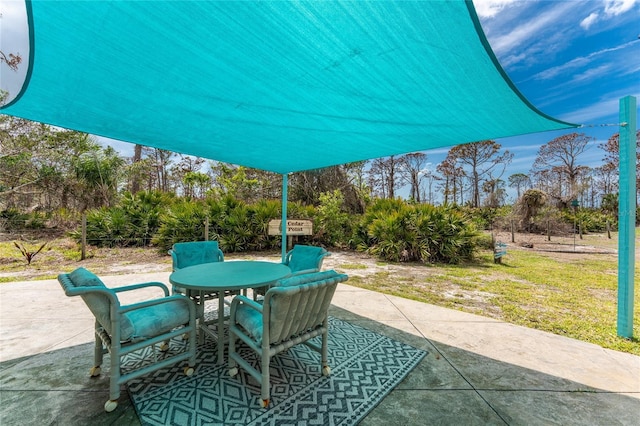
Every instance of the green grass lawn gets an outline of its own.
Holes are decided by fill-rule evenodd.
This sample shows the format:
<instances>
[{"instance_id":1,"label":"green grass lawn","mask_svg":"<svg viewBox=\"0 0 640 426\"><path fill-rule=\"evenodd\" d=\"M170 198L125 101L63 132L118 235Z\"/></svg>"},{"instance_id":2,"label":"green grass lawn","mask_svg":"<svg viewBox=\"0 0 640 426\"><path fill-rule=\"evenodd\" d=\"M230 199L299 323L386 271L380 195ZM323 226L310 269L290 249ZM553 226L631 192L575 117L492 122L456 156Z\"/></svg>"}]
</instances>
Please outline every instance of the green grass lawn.
<instances>
[{"instance_id":1,"label":"green grass lawn","mask_svg":"<svg viewBox=\"0 0 640 426\"><path fill-rule=\"evenodd\" d=\"M640 289L635 285L634 340L617 337L617 262L613 256L567 256L557 259L552 256L523 250L510 250L502 264L494 264L490 252L485 253L475 263L459 266L436 265L419 267L425 268L425 274L415 273L406 276L394 274L394 279L389 279L389 273L379 272L371 277L351 277L349 284L437 305L495 318L508 322L542 330L596 344L607 348L640 355ZM640 275L636 267L635 282L639 281Z\"/></svg>"}]
</instances>

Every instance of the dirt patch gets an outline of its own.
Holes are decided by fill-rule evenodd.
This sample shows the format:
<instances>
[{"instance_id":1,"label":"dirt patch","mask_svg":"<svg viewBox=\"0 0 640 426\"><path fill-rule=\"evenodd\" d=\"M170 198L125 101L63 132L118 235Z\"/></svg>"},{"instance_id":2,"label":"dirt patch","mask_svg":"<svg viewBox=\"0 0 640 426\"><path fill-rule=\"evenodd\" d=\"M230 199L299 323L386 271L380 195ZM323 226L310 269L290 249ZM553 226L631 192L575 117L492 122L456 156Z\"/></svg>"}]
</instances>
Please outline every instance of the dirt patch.
<instances>
[{"instance_id":1,"label":"dirt patch","mask_svg":"<svg viewBox=\"0 0 640 426\"><path fill-rule=\"evenodd\" d=\"M567 235L553 236L549 237L545 235L517 233L513 235L508 232L497 232L495 236L496 241L505 242L508 246L507 250L522 250L535 252L544 255L560 260L576 260L577 258L590 259L604 255L608 258L614 258L618 255L617 244L618 244L617 235L612 235L610 239L607 234L584 234L581 239L579 235ZM640 248L636 246L636 258L639 258Z\"/></svg>"},{"instance_id":2,"label":"dirt patch","mask_svg":"<svg viewBox=\"0 0 640 426\"><path fill-rule=\"evenodd\" d=\"M25 260L16 248L10 247L0 259L0 281L22 281L53 278L61 272L67 272L81 266L103 275L171 271L171 258L167 253L154 248L91 248L87 251L86 259L80 261L80 255L77 245L69 239L58 239L50 242L44 250L35 257L31 265L27 265ZM600 258L615 259L617 255L617 235L610 239L604 234L590 234L574 240L573 236L552 236L550 242L546 235L524 234L515 234L513 243L511 233L504 232L495 234L496 240L507 243L507 252L514 250L531 251L553 257L559 260L576 260L576 258ZM331 249L332 254L325 259L323 267L327 269L337 269L354 277L366 278L376 275L385 274L392 277L396 281L416 281L416 286L430 276L438 274L437 269L420 263L388 263L362 253ZM280 251L265 253L236 253L224 254L227 260L247 258L275 261L280 260ZM639 259L640 248L636 247L636 259ZM465 297L474 298L483 296L470 294Z\"/></svg>"}]
</instances>

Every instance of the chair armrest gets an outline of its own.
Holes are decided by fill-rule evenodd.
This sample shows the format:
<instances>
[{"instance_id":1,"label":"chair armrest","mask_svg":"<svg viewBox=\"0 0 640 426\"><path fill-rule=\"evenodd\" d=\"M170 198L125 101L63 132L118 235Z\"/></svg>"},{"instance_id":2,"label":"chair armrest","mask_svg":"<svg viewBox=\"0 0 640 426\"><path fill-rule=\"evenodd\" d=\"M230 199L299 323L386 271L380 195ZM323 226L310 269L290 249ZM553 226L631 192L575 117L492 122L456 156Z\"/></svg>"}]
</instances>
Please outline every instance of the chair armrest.
<instances>
[{"instance_id":1,"label":"chair armrest","mask_svg":"<svg viewBox=\"0 0 640 426\"><path fill-rule=\"evenodd\" d=\"M186 301L189 307L190 313L192 310L195 316L195 305L193 301L187 297L180 295L173 295L161 298L153 299L122 306L118 310L117 314L122 314L128 312L148 307L165 303L169 303L176 300L182 300Z\"/></svg>"},{"instance_id":2,"label":"chair armrest","mask_svg":"<svg viewBox=\"0 0 640 426\"><path fill-rule=\"evenodd\" d=\"M164 292L165 297L169 295L169 291L167 287L164 283L158 282L145 282L147 283L142 283L113 288L110 289L117 293L120 292L135 290L143 288L152 287L157 287L161 288Z\"/></svg>"},{"instance_id":3,"label":"chair armrest","mask_svg":"<svg viewBox=\"0 0 640 426\"><path fill-rule=\"evenodd\" d=\"M175 253L172 249L167 252L172 256L172 271L174 271L174 272L178 269L177 264L178 266L178 261L176 253Z\"/></svg>"},{"instance_id":4,"label":"chair armrest","mask_svg":"<svg viewBox=\"0 0 640 426\"><path fill-rule=\"evenodd\" d=\"M317 268L313 268L309 269L299 271L293 272L292 272L290 276L295 276L307 274L319 272L319 269Z\"/></svg>"},{"instance_id":5,"label":"chair armrest","mask_svg":"<svg viewBox=\"0 0 640 426\"><path fill-rule=\"evenodd\" d=\"M111 304L115 305L119 305L119 301L113 289L101 286L72 287L64 286L66 296L78 296L89 295L93 293L97 293L102 295L108 298Z\"/></svg>"},{"instance_id":6,"label":"chair armrest","mask_svg":"<svg viewBox=\"0 0 640 426\"><path fill-rule=\"evenodd\" d=\"M233 298L231 305L233 309L234 304L236 306L241 303L247 305L252 308L258 311L258 312L262 312L263 310L263 305L243 295L238 295Z\"/></svg>"}]
</instances>

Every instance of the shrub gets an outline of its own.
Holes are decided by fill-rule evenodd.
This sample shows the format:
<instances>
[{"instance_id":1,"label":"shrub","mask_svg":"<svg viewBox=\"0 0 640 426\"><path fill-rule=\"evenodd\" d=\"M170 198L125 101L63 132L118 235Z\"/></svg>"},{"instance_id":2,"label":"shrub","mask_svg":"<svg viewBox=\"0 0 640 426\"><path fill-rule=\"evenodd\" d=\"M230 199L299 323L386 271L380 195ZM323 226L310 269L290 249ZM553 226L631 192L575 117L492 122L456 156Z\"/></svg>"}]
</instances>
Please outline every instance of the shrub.
<instances>
[{"instance_id":1,"label":"shrub","mask_svg":"<svg viewBox=\"0 0 640 426\"><path fill-rule=\"evenodd\" d=\"M316 210L316 223L314 235L317 241L325 245L337 247L340 246L346 246L348 242L347 238L351 233L352 224L349 216L344 209L344 198L340 190L334 190L336 191L319 194L320 205Z\"/></svg>"},{"instance_id":2,"label":"shrub","mask_svg":"<svg viewBox=\"0 0 640 426\"><path fill-rule=\"evenodd\" d=\"M579 226L584 233L593 232L604 232L607 228L607 221L611 225L617 223L616 218L609 214L603 213L602 211L593 209L582 208L575 211L571 209L566 209L562 211L562 217L565 222L573 226L575 220L576 226Z\"/></svg>"},{"instance_id":3,"label":"shrub","mask_svg":"<svg viewBox=\"0 0 640 426\"><path fill-rule=\"evenodd\" d=\"M403 261L416 260L428 262L458 263L472 258L478 234L475 227L463 213L450 207L443 206L437 207L430 205L409 205L399 200L378 200L372 204L363 217L362 224L357 228L352 241L361 247L368 246L371 253L391 261ZM362 234L364 229L368 230L366 237Z\"/></svg>"},{"instance_id":4,"label":"shrub","mask_svg":"<svg viewBox=\"0 0 640 426\"><path fill-rule=\"evenodd\" d=\"M186 241L200 241L204 240L204 233L205 221L208 215L207 204L200 202L183 200L179 200L174 203L160 215L160 225L152 240L153 244L163 251L170 249L175 242Z\"/></svg>"},{"instance_id":5,"label":"shrub","mask_svg":"<svg viewBox=\"0 0 640 426\"><path fill-rule=\"evenodd\" d=\"M45 214L41 212L35 211L31 213L23 213L16 209L11 208L0 212L0 227L10 231L13 230L36 229L44 229L47 218Z\"/></svg>"},{"instance_id":6,"label":"shrub","mask_svg":"<svg viewBox=\"0 0 640 426\"><path fill-rule=\"evenodd\" d=\"M131 246L146 246L150 244L153 236L158 230L160 222L159 217L161 209L165 208L172 198L166 194L154 191L155 192L141 192L134 195L127 193L123 194L118 206L112 207L104 207L87 211L87 243L100 247ZM80 241L82 230L77 229L70 234L76 241Z\"/></svg>"},{"instance_id":7,"label":"shrub","mask_svg":"<svg viewBox=\"0 0 640 426\"><path fill-rule=\"evenodd\" d=\"M472 259L476 245L476 239L479 235L474 225L460 212L446 206L436 207L429 205L418 206L418 232L422 243L429 254L428 258L422 260L434 263L438 262L455 264Z\"/></svg>"}]
</instances>

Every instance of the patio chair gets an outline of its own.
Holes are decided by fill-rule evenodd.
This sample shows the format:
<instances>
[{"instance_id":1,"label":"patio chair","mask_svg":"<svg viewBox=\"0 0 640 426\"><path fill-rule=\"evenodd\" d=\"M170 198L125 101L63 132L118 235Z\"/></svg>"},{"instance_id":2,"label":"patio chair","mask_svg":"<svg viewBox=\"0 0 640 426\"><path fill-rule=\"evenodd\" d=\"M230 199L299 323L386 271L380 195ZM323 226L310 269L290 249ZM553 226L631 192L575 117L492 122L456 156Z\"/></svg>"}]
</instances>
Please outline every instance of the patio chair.
<instances>
[{"instance_id":1,"label":"patio chair","mask_svg":"<svg viewBox=\"0 0 640 426\"><path fill-rule=\"evenodd\" d=\"M175 243L169 253L172 257L173 272L186 267L205 263L224 262L224 257L223 253L219 248L218 241L197 241L195 242L189 242ZM204 300L218 299L219 295L217 291L209 292L195 291L173 285L172 289L174 293L183 294L193 299L201 310L197 315L201 318L204 314ZM224 296L239 294L239 291L227 291Z\"/></svg>"},{"instance_id":2,"label":"patio chair","mask_svg":"<svg viewBox=\"0 0 640 426\"><path fill-rule=\"evenodd\" d=\"M321 354L321 372L327 377L330 373L328 362L328 309L338 283L348 280L348 276L332 270L294 276L279 281L269 289L261 303L242 296L237 296L231 303L229 354L229 374L234 377L238 372L238 365L261 383L261 403L264 408L269 405L270 391L270 382L269 367L271 358L299 343L303 343ZM236 351L236 342L237 338L248 345L261 359L260 370L255 368ZM308 340L321 335L321 346Z\"/></svg>"},{"instance_id":3,"label":"patio chair","mask_svg":"<svg viewBox=\"0 0 640 426\"><path fill-rule=\"evenodd\" d=\"M170 296L168 286L158 282L143 283L108 289L97 276L84 268L79 268L70 273L58 275L58 280L67 296L81 296L95 317L95 337L94 364L90 372L91 377L99 377L104 354L110 352L110 382L109 399L104 406L105 411L110 412L115 410L120 393L120 385L130 380L187 359L189 365L183 370L187 376L193 375L196 358L196 328L195 305L190 299L181 295ZM119 293L142 289L156 286L162 290L163 297L122 306L118 298ZM131 353L152 346L154 355L152 360L133 370L121 372L122 358ZM163 352L167 352L169 339L188 333L190 337L184 351L156 356L156 344L160 344L159 349Z\"/></svg>"},{"instance_id":4,"label":"patio chair","mask_svg":"<svg viewBox=\"0 0 640 426\"><path fill-rule=\"evenodd\" d=\"M324 258L331 255L331 253L321 247L304 245L295 245L285 256L284 264L290 267L292 275L298 275L316 272L320 272ZM269 287L270 286L262 286L264 287L254 288L253 291L254 300L257 300L257 296L264 296Z\"/></svg>"}]
</instances>

